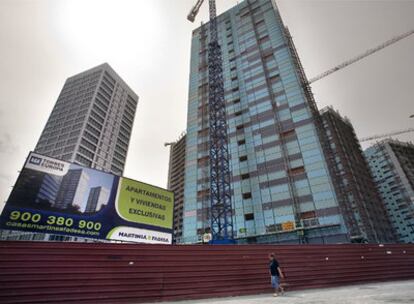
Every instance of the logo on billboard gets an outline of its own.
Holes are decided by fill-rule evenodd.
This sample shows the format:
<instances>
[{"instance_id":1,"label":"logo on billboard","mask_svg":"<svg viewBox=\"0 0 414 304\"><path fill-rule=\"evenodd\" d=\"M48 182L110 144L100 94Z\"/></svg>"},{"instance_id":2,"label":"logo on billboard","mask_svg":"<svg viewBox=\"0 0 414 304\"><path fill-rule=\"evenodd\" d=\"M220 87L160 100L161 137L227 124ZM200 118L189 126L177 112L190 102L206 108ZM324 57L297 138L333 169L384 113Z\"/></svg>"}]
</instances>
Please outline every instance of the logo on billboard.
<instances>
[{"instance_id":1,"label":"logo on billboard","mask_svg":"<svg viewBox=\"0 0 414 304\"><path fill-rule=\"evenodd\" d=\"M53 174L61 176L66 174L70 164L56 159L45 156L40 155L33 153L31 153L26 164L25 168L32 169L38 171L45 172L43 173Z\"/></svg>"},{"instance_id":2,"label":"logo on billboard","mask_svg":"<svg viewBox=\"0 0 414 304\"><path fill-rule=\"evenodd\" d=\"M120 226L114 228L108 233L107 238L111 240L128 241L138 242L152 244L165 244L167 245L172 243L172 233L166 233L158 231L151 230L131 227Z\"/></svg>"},{"instance_id":3,"label":"logo on billboard","mask_svg":"<svg viewBox=\"0 0 414 304\"><path fill-rule=\"evenodd\" d=\"M30 161L29 162L36 165L40 165L42 160L43 159L35 156L31 156L30 159Z\"/></svg>"}]
</instances>

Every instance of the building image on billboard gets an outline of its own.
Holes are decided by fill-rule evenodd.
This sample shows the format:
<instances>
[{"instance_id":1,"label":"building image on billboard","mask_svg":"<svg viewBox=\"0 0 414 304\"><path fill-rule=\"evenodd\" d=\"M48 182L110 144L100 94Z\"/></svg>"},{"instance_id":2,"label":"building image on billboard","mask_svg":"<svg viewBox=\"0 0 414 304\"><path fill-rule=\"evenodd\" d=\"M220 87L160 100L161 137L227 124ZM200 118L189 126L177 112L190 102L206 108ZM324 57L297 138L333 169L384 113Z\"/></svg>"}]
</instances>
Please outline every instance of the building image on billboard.
<instances>
[{"instance_id":1,"label":"building image on billboard","mask_svg":"<svg viewBox=\"0 0 414 304\"><path fill-rule=\"evenodd\" d=\"M37 195L36 202L37 203L46 201L51 203L52 205L55 204L57 193L58 193L61 181L61 177L57 176L47 175L45 175Z\"/></svg>"},{"instance_id":2,"label":"building image on billboard","mask_svg":"<svg viewBox=\"0 0 414 304\"><path fill-rule=\"evenodd\" d=\"M20 231L57 234L89 238L156 244L172 244L172 232L174 197L173 193L161 188L94 169L84 167L35 153L30 153L3 211L0 218L0 229L16 230Z\"/></svg>"},{"instance_id":3,"label":"building image on billboard","mask_svg":"<svg viewBox=\"0 0 414 304\"><path fill-rule=\"evenodd\" d=\"M70 206L80 206L78 205L74 205L74 202L81 202L84 198L87 191L88 184L89 178L88 174L82 169L70 169L67 174L63 177L54 207L61 209L66 209Z\"/></svg>"},{"instance_id":4,"label":"building image on billboard","mask_svg":"<svg viewBox=\"0 0 414 304\"><path fill-rule=\"evenodd\" d=\"M56 198L62 178L58 176L50 175L35 171L25 171L20 175L19 182L15 185L14 189L9 198L9 202L12 204L23 206L31 202L41 208L51 206L55 204Z\"/></svg>"},{"instance_id":5,"label":"building image on billboard","mask_svg":"<svg viewBox=\"0 0 414 304\"><path fill-rule=\"evenodd\" d=\"M104 206L107 204L109 198L109 194L110 194L109 190L104 187L98 186L100 187L97 187L91 188L89 194L85 211L87 213L92 213L98 211Z\"/></svg>"},{"instance_id":6,"label":"building image on billboard","mask_svg":"<svg viewBox=\"0 0 414 304\"><path fill-rule=\"evenodd\" d=\"M109 198L109 194L114 180L114 176L110 174L72 164L63 176L60 171L52 173L50 172L40 172L30 168L24 168L21 173L15 188L8 201L11 205L22 206L30 208L71 213L81 213L85 212L89 213L99 211L95 208L107 205Z\"/></svg>"}]
</instances>

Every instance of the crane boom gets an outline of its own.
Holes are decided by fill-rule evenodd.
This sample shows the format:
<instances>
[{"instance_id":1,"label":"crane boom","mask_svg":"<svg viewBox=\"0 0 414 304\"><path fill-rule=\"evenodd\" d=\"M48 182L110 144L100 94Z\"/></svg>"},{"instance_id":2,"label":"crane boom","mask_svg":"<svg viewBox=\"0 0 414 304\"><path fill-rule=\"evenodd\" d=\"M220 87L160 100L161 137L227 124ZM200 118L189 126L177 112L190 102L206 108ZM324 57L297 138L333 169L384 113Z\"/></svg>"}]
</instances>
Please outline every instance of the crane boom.
<instances>
[{"instance_id":1,"label":"crane boom","mask_svg":"<svg viewBox=\"0 0 414 304\"><path fill-rule=\"evenodd\" d=\"M195 18L198 13L200 8L204 1L205 0L198 0L194 7L192 8L187 17L187 18L189 21L194 22Z\"/></svg>"},{"instance_id":2,"label":"crane boom","mask_svg":"<svg viewBox=\"0 0 414 304\"><path fill-rule=\"evenodd\" d=\"M411 132L414 132L414 128L408 128L408 129L396 131L389 133L377 135L366 137L363 138L358 141L363 142L364 142L368 141L382 138L396 135L403 134Z\"/></svg>"},{"instance_id":3,"label":"crane boom","mask_svg":"<svg viewBox=\"0 0 414 304\"><path fill-rule=\"evenodd\" d=\"M389 40L381 44L376 47L369 49L363 53L334 67L334 68L328 70L323 73L312 78L308 81L308 85L309 84L313 83L321 79L326 77L331 74L348 66L360 60L381 50L413 34L414 34L414 29L403 34L396 36Z\"/></svg>"}]
</instances>

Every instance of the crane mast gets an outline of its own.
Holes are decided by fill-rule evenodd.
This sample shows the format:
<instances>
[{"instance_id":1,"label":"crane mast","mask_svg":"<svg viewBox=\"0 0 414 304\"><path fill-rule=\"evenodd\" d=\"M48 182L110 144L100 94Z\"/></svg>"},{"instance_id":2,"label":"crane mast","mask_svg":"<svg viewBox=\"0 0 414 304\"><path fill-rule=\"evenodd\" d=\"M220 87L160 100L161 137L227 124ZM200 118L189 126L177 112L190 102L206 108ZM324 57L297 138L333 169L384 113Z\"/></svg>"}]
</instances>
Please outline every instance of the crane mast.
<instances>
[{"instance_id":1,"label":"crane mast","mask_svg":"<svg viewBox=\"0 0 414 304\"><path fill-rule=\"evenodd\" d=\"M222 59L222 53L220 45L218 41L216 6L215 0L209 0L209 17L210 21L209 25L210 39L208 46L208 87L209 96L208 100L209 130L209 153L210 183L210 228L212 236L212 243L227 243L233 241L233 226L231 196L230 179L231 175L230 170L227 130L226 111L224 96L224 89ZM188 15L187 19L193 22L204 0L198 0L196 4Z\"/></svg>"}]
</instances>

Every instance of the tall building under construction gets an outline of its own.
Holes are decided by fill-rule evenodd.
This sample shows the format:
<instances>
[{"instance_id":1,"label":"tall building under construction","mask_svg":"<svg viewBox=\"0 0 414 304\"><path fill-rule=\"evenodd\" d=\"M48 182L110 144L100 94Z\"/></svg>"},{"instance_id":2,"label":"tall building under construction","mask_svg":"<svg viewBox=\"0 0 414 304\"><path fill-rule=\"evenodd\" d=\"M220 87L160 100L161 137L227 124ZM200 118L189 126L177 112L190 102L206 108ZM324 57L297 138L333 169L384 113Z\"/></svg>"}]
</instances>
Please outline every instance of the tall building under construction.
<instances>
[{"instance_id":1,"label":"tall building under construction","mask_svg":"<svg viewBox=\"0 0 414 304\"><path fill-rule=\"evenodd\" d=\"M341 115L331 107L326 107L320 111L324 129L327 139L327 159L339 203L340 210L344 216L345 222L350 235L352 242L396 242L395 231L391 225L382 199L371 174L369 166L365 158L353 127L349 119Z\"/></svg>"},{"instance_id":2,"label":"tall building under construction","mask_svg":"<svg viewBox=\"0 0 414 304\"><path fill-rule=\"evenodd\" d=\"M378 142L366 150L365 154L379 191L382 197L390 220L396 232L399 242L414 243L414 144L390 139L385 140Z\"/></svg>"},{"instance_id":3,"label":"tall building under construction","mask_svg":"<svg viewBox=\"0 0 414 304\"><path fill-rule=\"evenodd\" d=\"M238 243L326 243L349 242L353 239L353 232L346 223L348 216L343 209L336 193L333 176L328 162L329 142L323 127L323 122L316 106L291 38L281 19L276 3L272 0L245 0L217 17L219 37L223 60L223 72L227 119L228 146L231 157L231 181L233 212L233 231ZM203 234L210 232L209 138L208 91L208 60L209 22L194 30L192 36L186 146L183 232L182 243L200 243Z\"/></svg>"}]
</instances>

